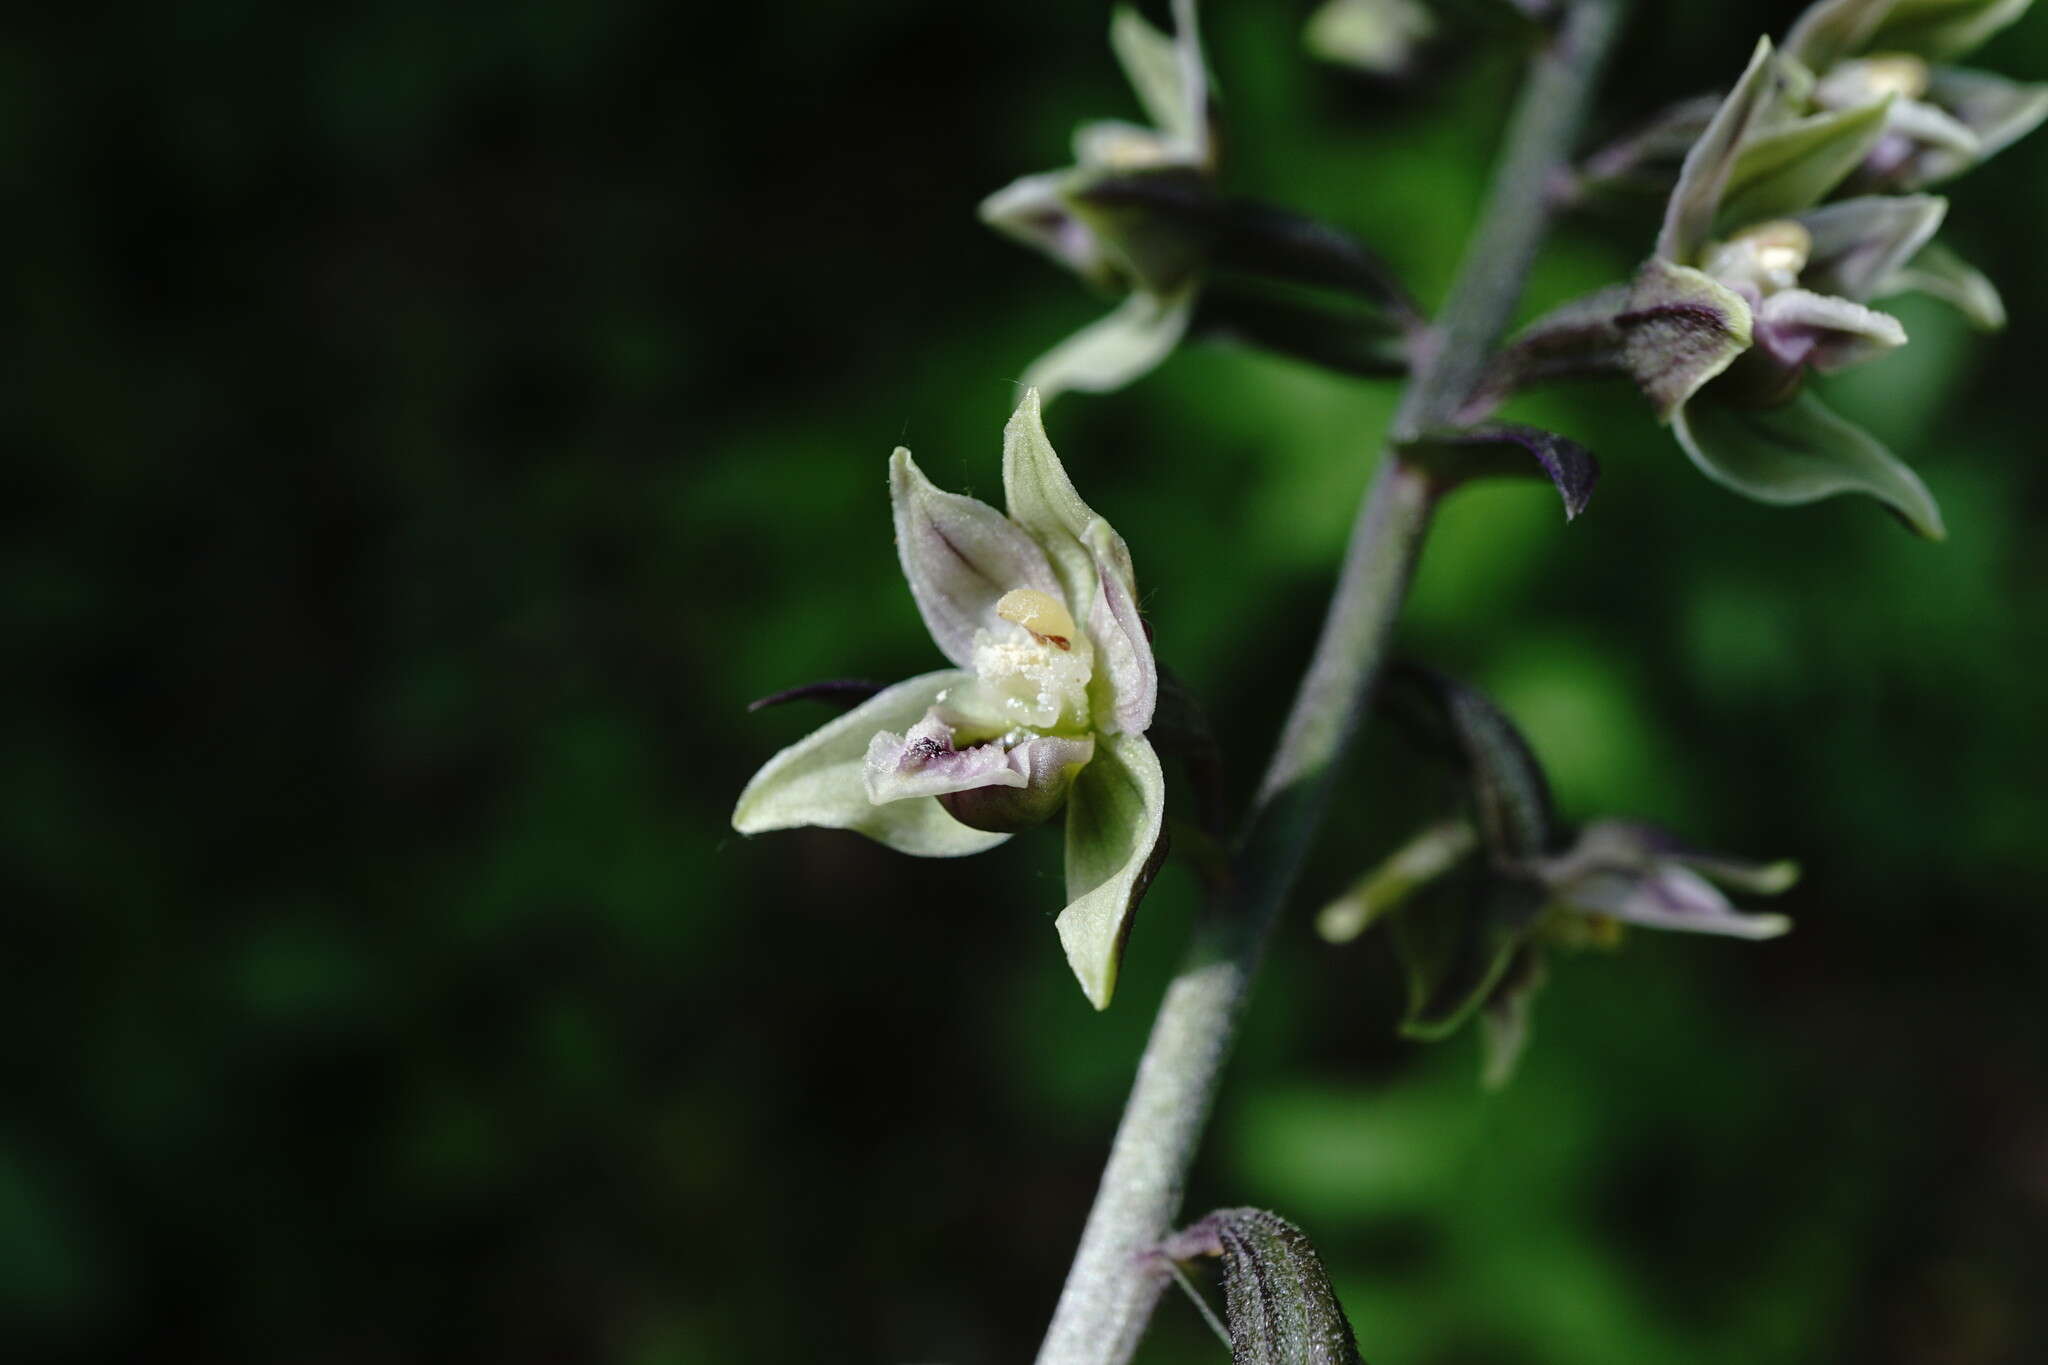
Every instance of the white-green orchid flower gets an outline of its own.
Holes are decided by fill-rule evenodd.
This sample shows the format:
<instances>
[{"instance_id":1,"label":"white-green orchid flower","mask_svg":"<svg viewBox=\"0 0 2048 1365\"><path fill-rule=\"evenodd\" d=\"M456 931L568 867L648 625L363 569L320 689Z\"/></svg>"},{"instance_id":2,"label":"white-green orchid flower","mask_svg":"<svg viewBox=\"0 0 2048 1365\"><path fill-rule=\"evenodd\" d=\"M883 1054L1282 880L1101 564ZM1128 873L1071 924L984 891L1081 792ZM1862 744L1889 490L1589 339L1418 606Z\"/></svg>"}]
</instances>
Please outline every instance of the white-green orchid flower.
<instances>
[{"instance_id":1,"label":"white-green orchid flower","mask_svg":"<svg viewBox=\"0 0 2048 1365\"><path fill-rule=\"evenodd\" d=\"M1128 295L1121 307L1057 345L1034 363L1023 380L1050 400L1063 391L1108 392L1122 387L1158 366L1186 334L1200 289L1207 244L1179 215L1160 215L1141 202L1150 193L1199 198L1212 193L1216 152L1210 126L1208 86L1192 0L1176 0L1176 34L1169 39L1129 6L1116 10L1110 42L1150 120L1149 126L1110 119L1085 123L1074 134L1075 166L1023 177L984 200L980 216L989 226L1049 256L1105 292Z\"/></svg>"},{"instance_id":2,"label":"white-green orchid flower","mask_svg":"<svg viewBox=\"0 0 2048 1365\"><path fill-rule=\"evenodd\" d=\"M1864 363L1906 343L1903 325L1867 301L1898 287L1901 269L1924 248L1946 214L1947 201L1933 196L1865 196L1826 202L1884 134L1889 94L1844 110L1787 115L1794 77L1766 39L1690 150L1669 198L1657 248L1632 281L1573 302L1530 324L1504 351L1484 401L1543 378L1616 369L1633 378L1696 467L1712 479L1758 502L1792 506L1847 492L1875 496L1918 533L1937 540L1945 534L1938 506L1918 476L1872 435L1834 413L1815 394L1808 379Z\"/></svg>"},{"instance_id":3,"label":"white-green orchid flower","mask_svg":"<svg viewBox=\"0 0 2048 1365\"><path fill-rule=\"evenodd\" d=\"M1629 820L1597 819L1574 832L1557 818L1548 781L1527 740L1490 698L1428 668L1398 664L1388 672L1384 702L1421 742L1460 769L1469 787L1467 811L1430 826L1322 910L1316 925L1325 939L1341 944L1384 922L1408 980L1409 1006L1402 1033L1425 1041L1446 1038L1475 1016L1481 1024L1486 1084L1506 1081L1527 1039L1531 1001L1544 982L1546 947L1616 947L1628 925L1757 941L1775 938L1792 927L1786 916L1741 911L1719 888L1763 896L1781 894L1796 882L1800 870L1790 861L1761 863L1699 849L1652 825Z\"/></svg>"},{"instance_id":4,"label":"white-green orchid flower","mask_svg":"<svg viewBox=\"0 0 2048 1365\"><path fill-rule=\"evenodd\" d=\"M1885 190L1915 190L1959 175L2026 134L2048 117L2048 86L1947 65L2023 15L2032 0L1825 0L1806 11L1786 38L1783 57L1818 109L1842 108L1882 96L1891 97L1885 133L1871 149L1858 175L1861 187Z\"/></svg>"},{"instance_id":5,"label":"white-green orchid flower","mask_svg":"<svg viewBox=\"0 0 2048 1365\"><path fill-rule=\"evenodd\" d=\"M1125 541L1077 495L1043 428L1039 394L1030 390L1006 428L1003 467L1007 514L975 499L935 488L902 447L890 459L890 485L898 553L914 599L937 647L954 665L889 687L772 758L743 790L732 820L744 835L807 825L854 830L904 853L941 857L980 853L1065 808L1067 903L1056 924L1071 967L1097 1009L1109 1004L1133 912L1164 851L1164 778L1147 734L1156 704L1157 674Z\"/></svg>"}]
</instances>

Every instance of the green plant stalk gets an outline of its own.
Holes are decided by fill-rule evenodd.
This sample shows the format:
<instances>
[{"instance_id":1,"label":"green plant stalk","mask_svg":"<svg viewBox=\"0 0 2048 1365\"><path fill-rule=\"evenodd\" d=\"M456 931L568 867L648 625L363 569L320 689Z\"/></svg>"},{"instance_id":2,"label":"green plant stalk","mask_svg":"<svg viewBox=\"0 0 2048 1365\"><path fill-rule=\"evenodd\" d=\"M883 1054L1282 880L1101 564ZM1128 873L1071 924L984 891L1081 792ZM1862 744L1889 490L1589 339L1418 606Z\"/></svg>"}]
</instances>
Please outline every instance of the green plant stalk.
<instances>
[{"instance_id":1,"label":"green plant stalk","mask_svg":"<svg viewBox=\"0 0 2048 1365\"><path fill-rule=\"evenodd\" d=\"M1040 1365L1124 1365L1134 1353L1167 1277L1153 1251L1172 1225L1267 938L1329 804L1334 777L1355 734L1430 523L1439 491L1430 478L1388 450L1360 506L1323 629L1252 808L1229 882L1197 927L1187 960L1164 994L1072 1266L1037 1360ZM1567 165L1616 25L1617 0L1572 0L1555 32L1535 56L1513 117L1488 201L1446 305L1421 352L1393 425L1395 442L1452 422L1515 307L1550 220L1550 188Z\"/></svg>"}]
</instances>

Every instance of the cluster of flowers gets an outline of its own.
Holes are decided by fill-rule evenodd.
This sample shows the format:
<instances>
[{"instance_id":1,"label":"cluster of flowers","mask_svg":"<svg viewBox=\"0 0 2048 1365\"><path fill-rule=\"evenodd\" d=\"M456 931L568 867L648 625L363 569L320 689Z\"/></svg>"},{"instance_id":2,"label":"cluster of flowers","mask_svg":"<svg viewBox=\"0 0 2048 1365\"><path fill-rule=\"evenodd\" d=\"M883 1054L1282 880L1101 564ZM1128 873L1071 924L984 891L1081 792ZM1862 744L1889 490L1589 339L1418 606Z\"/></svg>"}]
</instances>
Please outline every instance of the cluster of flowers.
<instances>
[{"instance_id":1,"label":"cluster of flowers","mask_svg":"<svg viewBox=\"0 0 2048 1365\"><path fill-rule=\"evenodd\" d=\"M884 688L831 683L786 695L855 696L855 708L772 758L742 792L732 824L747 834L807 825L854 830L907 854L948 857L983 851L1064 811L1067 900L1056 927L1077 980L1098 1009L1109 1004L1134 911L1165 851L1165 781L1151 736L1160 683L1125 541L1079 497L1043 429L1040 391L1116 389L1155 366L1201 324L1348 369L1374 373L1428 339L1412 304L1367 250L1325 225L1217 194L1215 140L1192 0L1176 0L1173 37L1120 9L1111 41L1153 123L1095 122L1080 128L1075 167L1020 179L982 205L987 221L1126 301L1039 360L1005 436L1005 511L935 488L902 448L889 465L897 548L919 612L951 667ZM1593 485L1592 457L1562 437L1528 427L1479 425L1518 388L1580 374L1621 373L1633 378L1698 468L1760 502L1792 504L1853 490L1878 497L1924 536L1944 534L1938 508L1920 480L1876 439L1823 406L1808 382L1903 346L1904 327L1869 302L1915 289L1945 298L1987 327L2004 317L1991 285L1934 239L1948 204L1924 190L1982 161L2048 116L2048 89L1946 64L2025 12L2031 0L1820 0L1776 48L1766 39L1725 98L1686 102L1592 161L1581 182L1621 177L1682 145L1654 254L1631 279L1542 316L1502 348L1453 430L1413 438L1397 454L1439 482L1541 466L1576 515ZM1556 822L1540 770L1508 720L1472 690L1414 669L1404 692L1471 779L1470 816L1433 827L1323 914L1325 936L1341 940L1385 919L1411 979L1410 1034L1440 1038L1475 1014L1486 1023L1490 1076L1503 1077L1519 1051L1546 944L1611 942L1623 922L1759 938L1785 931L1787 920L1736 912L1714 883L1764 895L1789 886L1794 870L1702 853L1642 825L1610 819L1572 830ZM1353 310L1340 317L1230 291L1241 275L1348 294ZM1337 0L1382 26L1389 0Z\"/></svg>"},{"instance_id":2,"label":"cluster of flowers","mask_svg":"<svg viewBox=\"0 0 2048 1365\"><path fill-rule=\"evenodd\" d=\"M1654 255L1631 282L1574 302L1533 323L1505 349L1475 412L1525 384L1573 374L1621 371L1634 379L1695 464L1711 478L1759 502L1794 505L1849 491L1875 496L1926 537L1944 535L1939 509L1919 478L1877 439L1824 406L1807 380L1865 363L1906 344L1905 329L1870 301L1920 290L1956 303L1981 326L2003 322L1995 289L1935 238L1948 201L1922 191L1974 166L2048 117L2048 89L1945 64L2019 16L2031 0L1826 0L1805 12L1779 49L1764 39L1735 87L1711 109L1672 185ZM1657 124L1660 134L1624 143L1642 155L1691 114L1682 106Z\"/></svg>"}]
</instances>

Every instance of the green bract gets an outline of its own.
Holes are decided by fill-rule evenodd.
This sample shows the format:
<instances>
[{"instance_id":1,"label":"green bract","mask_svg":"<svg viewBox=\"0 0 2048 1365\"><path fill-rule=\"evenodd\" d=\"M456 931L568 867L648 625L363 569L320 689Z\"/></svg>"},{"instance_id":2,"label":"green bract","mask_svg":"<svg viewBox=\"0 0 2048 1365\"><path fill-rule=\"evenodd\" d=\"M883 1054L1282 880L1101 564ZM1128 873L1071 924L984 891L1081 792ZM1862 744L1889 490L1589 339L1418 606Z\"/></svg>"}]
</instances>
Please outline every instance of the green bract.
<instances>
[{"instance_id":1,"label":"green bract","mask_svg":"<svg viewBox=\"0 0 2048 1365\"><path fill-rule=\"evenodd\" d=\"M1039 394L1030 391L1006 428L1003 473L1008 515L975 499L937 489L901 447L890 458L891 494L899 556L918 608L940 651L956 666L892 686L772 758L745 788L733 815L734 828L746 834L807 825L851 829L905 853L927 856L971 855L1066 809L1067 905L1056 922L1068 959L1090 1000L1100 1009L1109 1004L1130 919L1163 851L1164 779L1146 732L1152 722L1158 679L1123 538L1080 499L1043 430Z\"/></svg>"},{"instance_id":2,"label":"green bract","mask_svg":"<svg viewBox=\"0 0 2048 1365\"><path fill-rule=\"evenodd\" d=\"M1254 1208L1220 1209L1168 1238L1159 1253L1177 1262L1216 1256L1223 1260L1227 1318L1232 1365L1363 1365L1353 1330L1315 1247L1300 1228L1271 1212Z\"/></svg>"},{"instance_id":3,"label":"green bract","mask_svg":"<svg viewBox=\"0 0 2048 1365\"><path fill-rule=\"evenodd\" d=\"M1023 380L1050 401L1065 389L1104 393L1124 386L1160 364L1186 334L1198 297L1207 244L1182 214L1157 212L1144 201L1157 197L1205 199L1213 194L1214 149L1209 127L1207 79L1191 3L1177 6L1177 34L1169 39L1128 7L1117 9L1110 32L1113 47L1151 122L1150 127L1112 120L1082 124L1075 135L1073 168L1023 177L984 200L980 214L988 225L1052 257L1104 291L1129 294L1122 306L1064 341L1035 361Z\"/></svg>"}]
</instances>

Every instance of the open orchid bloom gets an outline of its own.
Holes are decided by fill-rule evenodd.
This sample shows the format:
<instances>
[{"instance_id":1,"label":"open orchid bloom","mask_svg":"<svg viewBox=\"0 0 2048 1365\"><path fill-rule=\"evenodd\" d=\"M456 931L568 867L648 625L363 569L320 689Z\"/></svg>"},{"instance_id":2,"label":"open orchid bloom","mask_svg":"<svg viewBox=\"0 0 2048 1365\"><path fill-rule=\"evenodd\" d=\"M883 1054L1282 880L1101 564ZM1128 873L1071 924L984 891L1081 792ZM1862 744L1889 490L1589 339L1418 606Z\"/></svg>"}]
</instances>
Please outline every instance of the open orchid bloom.
<instances>
[{"instance_id":1,"label":"open orchid bloom","mask_svg":"<svg viewBox=\"0 0 2048 1365\"><path fill-rule=\"evenodd\" d=\"M1096 121L1081 125L1075 134L1075 166L1021 178L984 200L981 219L997 230L1050 256L1105 292L1128 295L1121 307L1059 344L1033 364L1023 381L1050 400L1066 389L1105 393L1122 387L1158 366L1186 334L1197 300L1206 251L1202 233L1188 229L1187 212L1161 213L1149 206L1154 200L1205 200L1213 196L1215 152L1210 126L1208 83L1191 0L1178 0L1175 36L1168 38L1130 7L1119 8L1112 21L1111 44L1151 122Z\"/></svg>"},{"instance_id":2,"label":"open orchid bloom","mask_svg":"<svg viewBox=\"0 0 2048 1365\"><path fill-rule=\"evenodd\" d=\"M899 556L914 599L938 649L954 666L895 684L773 757L748 784L733 815L734 828L745 834L809 825L854 830L900 851L926 857L982 852L1066 809L1067 905L1056 921L1060 938L1083 989L1098 1009L1109 1004L1132 915L1163 852L1164 779L1146 732L1153 720L1157 675L1126 543L1077 494L1043 430L1039 395L1031 391L1006 427L1003 472L1008 515L978 500L935 488L903 448L890 458L891 494Z\"/></svg>"},{"instance_id":3,"label":"open orchid bloom","mask_svg":"<svg viewBox=\"0 0 2048 1365\"><path fill-rule=\"evenodd\" d=\"M1858 157L1839 182L1840 193L1853 196L1907 193L1940 184L1966 172L2025 135L2048 118L2048 86L1948 64L2025 14L2032 0L1820 0L1801 15L1775 57L1772 90L1752 113L1747 157L1753 168L1798 145L1800 132L1861 124L1873 108L1883 109L1864 142L1845 138L1833 151ZM1669 186L1676 176L1676 153L1697 144L1718 105L1714 97L1681 100L1587 160L1574 187L1576 193L1607 186ZM1874 297L1921 291L1949 303L1981 330L2003 326L2005 311L1991 283L1944 246L1931 243L1874 286ZM1738 195L1726 207L1742 209Z\"/></svg>"},{"instance_id":4,"label":"open orchid bloom","mask_svg":"<svg viewBox=\"0 0 2048 1365\"><path fill-rule=\"evenodd\" d=\"M1884 133L1869 152L1856 178L1866 188L1895 191L1922 188L1961 174L2032 130L2048 115L2048 86L2016 82L1998 75L1946 65L2020 17L2032 0L1825 0L1807 10L1787 36L1782 59L1798 73L1814 107L1838 109L1883 95L1891 97Z\"/></svg>"},{"instance_id":5,"label":"open orchid bloom","mask_svg":"<svg viewBox=\"0 0 2048 1365\"><path fill-rule=\"evenodd\" d=\"M1502 712L1481 693L1434 672L1408 666L1390 674L1388 701L1423 743L1461 771L1469 794L1468 810L1423 830L1321 911L1317 930L1330 942L1345 942L1384 920L1409 982L1409 1010L1401 1028L1409 1037L1443 1039L1474 1016L1481 1021L1487 1084L1505 1081L1527 1036L1531 1002L1547 977L1542 956L1548 947L1614 946L1627 925L1758 940L1779 936L1791 927L1784 916L1744 913L1731 904L1721 887L1760 896L1781 893L1796 881L1799 869L1789 862L1760 864L1698 849L1651 825L1602 819L1571 832L1555 816L1547 781L1527 742Z\"/></svg>"},{"instance_id":6,"label":"open orchid bloom","mask_svg":"<svg viewBox=\"0 0 2048 1365\"><path fill-rule=\"evenodd\" d=\"M1865 362L1906 343L1904 327L1866 302L1891 288L1941 223L1947 201L1931 196L1865 196L1826 202L1884 134L1891 94L1833 112L1797 113L1796 80L1765 40L1688 154L1668 201L1656 253L1629 283L1569 304L1532 323L1503 351L1487 401L1537 378L1615 370L1632 377L1697 467L1716 481L1765 504L1801 504L1848 491L1877 497L1922 536L1944 535L1938 507L1918 477L1871 435L1830 411L1813 393L1807 380Z\"/></svg>"}]
</instances>

